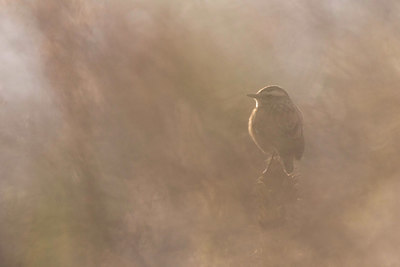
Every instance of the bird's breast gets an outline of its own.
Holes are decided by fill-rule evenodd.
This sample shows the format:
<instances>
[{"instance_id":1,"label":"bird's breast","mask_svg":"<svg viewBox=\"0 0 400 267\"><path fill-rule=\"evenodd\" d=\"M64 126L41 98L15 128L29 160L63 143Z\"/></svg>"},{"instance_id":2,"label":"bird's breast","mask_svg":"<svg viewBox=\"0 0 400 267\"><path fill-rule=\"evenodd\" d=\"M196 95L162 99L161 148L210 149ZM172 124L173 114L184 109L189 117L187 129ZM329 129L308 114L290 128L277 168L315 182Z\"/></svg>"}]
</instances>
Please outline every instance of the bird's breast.
<instances>
[{"instance_id":1,"label":"bird's breast","mask_svg":"<svg viewBox=\"0 0 400 267\"><path fill-rule=\"evenodd\" d=\"M273 129L270 129L269 125L270 123L270 115L268 111L263 109L255 108L250 115L248 129L249 127L249 133L251 137L255 143L264 153L268 153L272 148L271 139L273 133Z\"/></svg>"}]
</instances>

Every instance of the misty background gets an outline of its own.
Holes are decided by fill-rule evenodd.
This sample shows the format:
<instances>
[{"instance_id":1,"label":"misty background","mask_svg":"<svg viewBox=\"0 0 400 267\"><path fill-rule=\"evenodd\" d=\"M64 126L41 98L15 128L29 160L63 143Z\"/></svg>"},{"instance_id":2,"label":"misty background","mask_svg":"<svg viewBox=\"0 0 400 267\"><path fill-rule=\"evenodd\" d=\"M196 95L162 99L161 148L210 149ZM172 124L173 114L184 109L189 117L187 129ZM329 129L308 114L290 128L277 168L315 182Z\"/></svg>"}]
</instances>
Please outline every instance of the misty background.
<instances>
[{"instance_id":1,"label":"misty background","mask_svg":"<svg viewBox=\"0 0 400 267\"><path fill-rule=\"evenodd\" d=\"M400 151L400 3L394 0L376 1L339 0L325 1L235 0L197 1L159 0L130 0L10 1L2 0L0 6L0 266L359 266L400 266L400 195L399 167ZM259 227L253 187L265 166L264 157L251 140L247 131L247 121L255 102L245 95L271 84L277 84L286 89L303 114L306 148L303 159L297 164L298 188L301 199L294 219L280 226L269 228Z\"/></svg>"}]
</instances>

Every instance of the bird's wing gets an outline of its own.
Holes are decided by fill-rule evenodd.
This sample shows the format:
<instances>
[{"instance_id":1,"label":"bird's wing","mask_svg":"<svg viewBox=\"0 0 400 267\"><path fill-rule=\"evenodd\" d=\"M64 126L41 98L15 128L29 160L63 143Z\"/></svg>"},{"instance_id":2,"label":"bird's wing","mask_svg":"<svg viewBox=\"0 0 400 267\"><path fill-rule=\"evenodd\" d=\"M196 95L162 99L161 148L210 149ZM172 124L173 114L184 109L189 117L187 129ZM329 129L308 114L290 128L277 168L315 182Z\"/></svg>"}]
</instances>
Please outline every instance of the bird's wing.
<instances>
[{"instance_id":1,"label":"bird's wing","mask_svg":"<svg viewBox=\"0 0 400 267\"><path fill-rule=\"evenodd\" d=\"M275 114L275 118L281 137L285 140L282 140L281 145L282 152L293 154L295 158L300 159L304 151L304 142L302 121L302 117L300 111L292 104L285 104L287 105L282 105L278 108L278 112Z\"/></svg>"}]
</instances>

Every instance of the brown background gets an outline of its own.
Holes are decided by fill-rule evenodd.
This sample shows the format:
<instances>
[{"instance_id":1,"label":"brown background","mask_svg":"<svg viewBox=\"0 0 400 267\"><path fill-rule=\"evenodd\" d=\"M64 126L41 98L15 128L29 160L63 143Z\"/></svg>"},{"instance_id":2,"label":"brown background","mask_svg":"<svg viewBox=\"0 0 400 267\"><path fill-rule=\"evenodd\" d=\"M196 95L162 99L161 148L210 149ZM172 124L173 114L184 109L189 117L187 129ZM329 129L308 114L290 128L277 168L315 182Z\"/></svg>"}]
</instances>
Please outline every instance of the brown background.
<instances>
[{"instance_id":1,"label":"brown background","mask_svg":"<svg viewBox=\"0 0 400 267\"><path fill-rule=\"evenodd\" d=\"M341 0L323 1L237 0L193 1L163 0L131 1L125 0L3 1L0 10L0 266L400 266L399 198L400 120L400 4L395 0L373 1ZM246 123L255 102L245 96L268 84L278 84L287 90L303 113L306 142L306 150L302 161L297 165L299 190L302 200L295 219L277 227L261 228L253 216L257 213L253 199L254 184L264 167L263 156L249 138Z\"/></svg>"}]
</instances>

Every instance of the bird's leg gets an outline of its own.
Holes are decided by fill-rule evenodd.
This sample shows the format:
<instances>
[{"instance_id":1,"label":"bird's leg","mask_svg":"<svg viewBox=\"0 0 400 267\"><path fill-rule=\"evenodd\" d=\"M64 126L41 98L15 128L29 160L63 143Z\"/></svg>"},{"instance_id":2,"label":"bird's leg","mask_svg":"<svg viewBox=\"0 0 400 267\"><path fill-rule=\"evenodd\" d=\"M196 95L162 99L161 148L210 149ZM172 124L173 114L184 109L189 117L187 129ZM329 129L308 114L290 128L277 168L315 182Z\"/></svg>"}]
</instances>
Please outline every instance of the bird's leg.
<instances>
[{"instance_id":1,"label":"bird's leg","mask_svg":"<svg viewBox=\"0 0 400 267\"><path fill-rule=\"evenodd\" d=\"M295 172L294 171L290 173L287 172L283 166L283 170L286 175L291 178L295 178L296 176Z\"/></svg>"},{"instance_id":2,"label":"bird's leg","mask_svg":"<svg viewBox=\"0 0 400 267\"><path fill-rule=\"evenodd\" d=\"M265 170L263 171L263 175L265 175L268 171L271 164L274 159L275 159L276 153L277 152L273 151L271 156L270 156L268 160L267 158L267 166Z\"/></svg>"}]
</instances>

